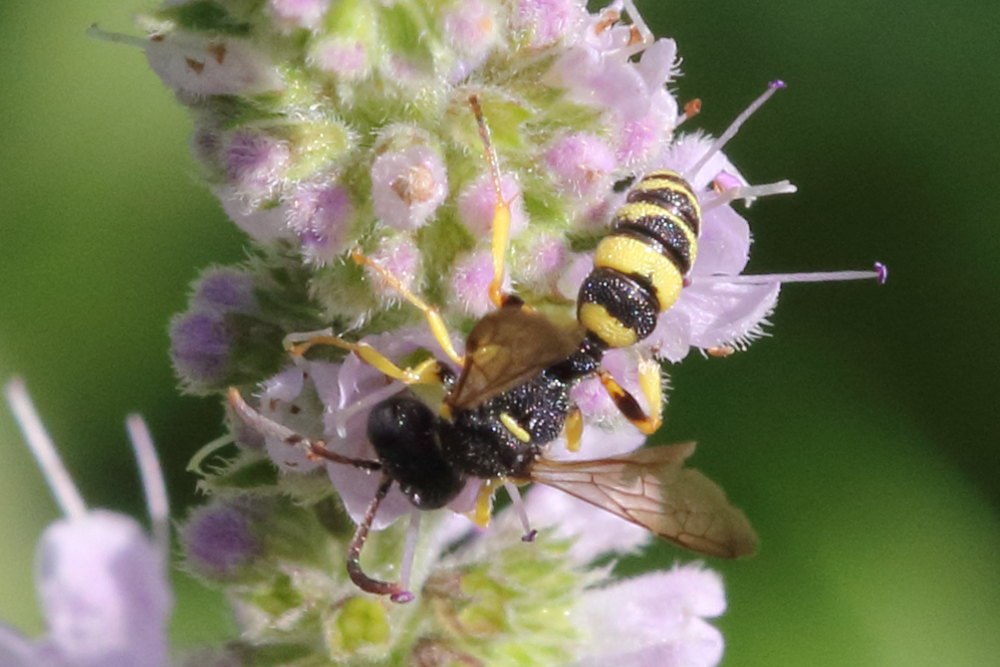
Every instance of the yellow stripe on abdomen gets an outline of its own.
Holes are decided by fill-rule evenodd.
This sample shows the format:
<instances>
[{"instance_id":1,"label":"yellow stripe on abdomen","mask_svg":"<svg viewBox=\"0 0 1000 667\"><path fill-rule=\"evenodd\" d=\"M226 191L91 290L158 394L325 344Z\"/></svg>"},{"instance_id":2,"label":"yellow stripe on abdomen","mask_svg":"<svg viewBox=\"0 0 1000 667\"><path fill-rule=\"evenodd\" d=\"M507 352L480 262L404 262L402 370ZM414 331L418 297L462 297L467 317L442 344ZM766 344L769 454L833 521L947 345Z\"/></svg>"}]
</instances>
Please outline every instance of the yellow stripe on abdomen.
<instances>
[{"instance_id":1,"label":"yellow stripe on abdomen","mask_svg":"<svg viewBox=\"0 0 1000 667\"><path fill-rule=\"evenodd\" d=\"M646 279L653 288L661 312L673 305L679 296L683 283L683 276L673 260L660 252L657 247L634 237L615 234L604 238L597 246L594 261L595 267L614 269L626 275L640 276Z\"/></svg>"}]
</instances>

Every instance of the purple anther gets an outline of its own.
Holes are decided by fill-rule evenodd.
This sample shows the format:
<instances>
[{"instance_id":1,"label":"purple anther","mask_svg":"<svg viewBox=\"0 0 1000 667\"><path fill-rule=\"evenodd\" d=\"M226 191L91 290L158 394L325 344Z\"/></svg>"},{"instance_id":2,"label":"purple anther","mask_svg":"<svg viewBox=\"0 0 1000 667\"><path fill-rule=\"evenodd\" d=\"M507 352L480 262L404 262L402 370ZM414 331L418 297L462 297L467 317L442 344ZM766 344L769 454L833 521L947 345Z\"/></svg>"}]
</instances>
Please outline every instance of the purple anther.
<instances>
[{"instance_id":1,"label":"purple anther","mask_svg":"<svg viewBox=\"0 0 1000 667\"><path fill-rule=\"evenodd\" d=\"M772 80L767 86L772 89L782 89L787 87L787 85L784 81L780 79Z\"/></svg>"},{"instance_id":2,"label":"purple anther","mask_svg":"<svg viewBox=\"0 0 1000 667\"><path fill-rule=\"evenodd\" d=\"M689 287L692 285L692 281L689 277L685 277L682 282L682 287L685 288Z\"/></svg>"},{"instance_id":3,"label":"purple anther","mask_svg":"<svg viewBox=\"0 0 1000 667\"><path fill-rule=\"evenodd\" d=\"M878 284L885 284L887 280L888 276L888 269L886 265L880 262L874 262L874 270L876 271Z\"/></svg>"},{"instance_id":4,"label":"purple anther","mask_svg":"<svg viewBox=\"0 0 1000 667\"><path fill-rule=\"evenodd\" d=\"M403 590L390 594L390 600L395 603L404 604L411 602L414 598L414 595L408 591Z\"/></svg>"},{"instance_id":5,"label":"purple anther","mask_svg":"<svg viewBox=\"0 0 1000 667\"><path fill-rule=\"evenodd\" d=\"M532 529L521 537L522 542L533 542L537 536L538 530Z\"/></svg>"}]
</instances>

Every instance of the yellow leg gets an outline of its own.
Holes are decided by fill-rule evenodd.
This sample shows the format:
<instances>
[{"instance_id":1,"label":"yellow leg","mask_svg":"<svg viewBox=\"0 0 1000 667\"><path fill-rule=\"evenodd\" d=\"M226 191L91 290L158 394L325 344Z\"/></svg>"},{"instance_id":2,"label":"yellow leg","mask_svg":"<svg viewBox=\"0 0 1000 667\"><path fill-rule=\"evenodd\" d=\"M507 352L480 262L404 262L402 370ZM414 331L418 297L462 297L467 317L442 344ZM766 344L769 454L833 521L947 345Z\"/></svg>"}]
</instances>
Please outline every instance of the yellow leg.
<instances>
[{"instance_id":1,"label":"yellow leg","mask_svg":"<svg viewBox=\"0 0 1000 667\"><path fill-rule=\"evenodd\" d=\"M654 361L644 359L639 363L640 386L653 414L647 415L632 395L618 384L608 372L603 370L598 374L602 384L623 415L641 431L645 434L651 434L658 430L662 423L662 394L660 368L658 364Z\"/></svg>"},{"instance_id":2,"label":"yellow leg","mask_svg":"<svg viewBox=\"0 0 1000 667\"><path fill-rule=\"evenodd\" d=\"M507 299L502 290L505 271L505 260L509 240L510 220L510 206L503 198L497 154L492 144L490 132L476 95L471 95L468 100L477 120L479 134L483 143L484 153L491 175L496 197L492 226L492 257L494 273L489 290L490 299L496 307L501 307Z\"/></svg>"},{"instance_id":3,"label":"yellow leg","mask_svg":"<svg viewBox=\"0 0 1000 667\"><path fill-rule=\"evenodd\" d=\"M486 479L483 483L480 489L474 509L467 515L476 525L482 528L488 527L491 516L493 504L493 499L496 489L505 482L501 479Z\"/></svg>"},{"instance_id":4,"label":"yellow leg","mask_svg":"<svg viewBox=\"0 0 1000 667\"><path fill-rule=\"evenodd\" d=\"M301 357L312 347L316 345L328 345L351 351L364 361L390 378L409 384L428 384L441 382L440 366L435 358L428 359L413 367L407 368L401 368L367 343L346 341L333 335L317 335L296 344L289 346L288 350L293 356Z\"/></svg>"},{"instance_id":5,"label":"yellow leg","mask_svg":"<svg viewBox=\"0 0 1000 667\"><path fill-rule=\"evenodd\" d=\"M567 442L566 447L569 452L578 452L580 448L580 443L582 435L583 423L581 412L578 407L573 406L568 413L564 428Z\"/></svg>"},{"instance_id":6,"label":"yellow leg","mask_svg":"<svg viewBox=\"0 0 1000 667\"><path fill-rule=\"evenodd\" d=\"M639 363L639 376L640 386L647 403L651 411L650 418L650 430L643 432L652 433L659 429L662 424L663 394L663 387L662 370L660 364L654 360L642 358Z\"/></svg>"},{"instance_id":7,"label":"yellow leg","mask_svg":"<svg viewBox=\"0 0 1000 667\"><path fill-rule=\"evenodd\" d=\"M464 366L464 357L458 354L453 346L447 328L439 311L422 300L408 289L391 273L383 267L362 253L360 249L356 248L351 252L352 259L358 264L369 268L374 271L404 298L424 314L433 335L449 358L460 366Z\"/></svg>"}]
</instances>

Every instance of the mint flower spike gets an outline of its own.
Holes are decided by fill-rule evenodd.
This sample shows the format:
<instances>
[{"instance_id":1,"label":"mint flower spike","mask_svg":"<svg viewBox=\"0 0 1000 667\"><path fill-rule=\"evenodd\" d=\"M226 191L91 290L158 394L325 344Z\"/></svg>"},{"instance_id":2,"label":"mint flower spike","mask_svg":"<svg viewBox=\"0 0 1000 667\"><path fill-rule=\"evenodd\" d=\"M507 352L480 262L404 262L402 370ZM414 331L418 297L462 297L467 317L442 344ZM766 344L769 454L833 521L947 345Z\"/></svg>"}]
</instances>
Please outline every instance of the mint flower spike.
<instances>
[{"instance_id":1,"label":"mint flower spike","mask_svg":"<svg viewBox=\"0 0 1000 667\"><path fill-rule=\"evenodd\" d=\"M38 546L38 591L49 632L48 637L33 641L8 628L0 627L0 657L5 667L44 665L55 667L157 667L167 664L167 623L172 606L172 596L167 583L166 568L168 544L168 504L160 468L147 428L139 416L129 416L127 426L140 470L154 534L153 541L132 517L104 510L88 510L56 452L21 379L13 379L5 388L5 395L25 438L66 517L53 522L43 533Z\"/></svg>"}]
</instances>

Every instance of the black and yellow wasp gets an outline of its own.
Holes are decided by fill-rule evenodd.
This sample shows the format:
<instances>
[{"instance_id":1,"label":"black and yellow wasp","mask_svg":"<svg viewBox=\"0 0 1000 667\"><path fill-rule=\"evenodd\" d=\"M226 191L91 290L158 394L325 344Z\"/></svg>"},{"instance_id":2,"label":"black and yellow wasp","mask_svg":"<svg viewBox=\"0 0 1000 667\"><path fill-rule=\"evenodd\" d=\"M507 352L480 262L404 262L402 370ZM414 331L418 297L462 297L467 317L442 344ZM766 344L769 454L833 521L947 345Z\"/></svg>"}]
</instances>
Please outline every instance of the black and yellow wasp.
<instances>
[{"instance_id":1,"label":"black and yellow wasp","mask_svg":"<svg viewBox=\"0 0 1000 667\"><path fill-rule=\"evenodd\" d=\"M730 505L721 489L698 471L681 467L694 450L694 443L652 447L605 459L561 462L544 458L547 445L565 432L570 450L578 447L583 419L570 400L570 389L582 379L597 376L625 417L647 434L660 425L660 366L651 360L640 363L640 382L650 414L600 365L607 349L630 346L653 333L658 314L673 305L695 258L701 215L695 192L680 174L667 170L650 173L635 184L595 252L594 269L581 285L577 305L577 326L566 330L503 290L510 212L501 194L498 161L478 99L473 95L468 99L476 118L496 196L492 243L494 273L489 294L496 308L476 322L466 340L464 355L456 351L439 312L403 286L397 278L356 249L351 257L371 269L422 312L442 349L461 369L457 376L434 358L410 368L401 368L366 343L347 341L335 336L310 335L290 349L301 356L313 345L324 344L347 349L391 378L407 384L442 383L447 392L437 412L407 390L377 404L370 412L366 432L378 459L362 460L341 456L322 441L308 439L267 418L248 405L234 388L228 398L239 417L256 429L291 444L304 446L313 456L382 473L380 487L350 545L347 566L351 578L361 589L403 601L413 598L401 583L379 581L366 575L359 564L360 551L380 503L394 482L419 510L441 508L457 496L470 477L484 479L490 494L498 481L537 482L560 489L699 554L734 558L754 552L756 536L742 512Z\"/></svg>"}]
</instances>

